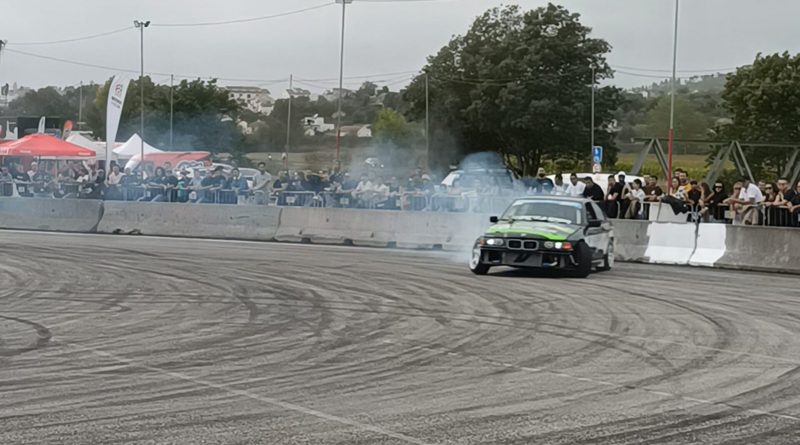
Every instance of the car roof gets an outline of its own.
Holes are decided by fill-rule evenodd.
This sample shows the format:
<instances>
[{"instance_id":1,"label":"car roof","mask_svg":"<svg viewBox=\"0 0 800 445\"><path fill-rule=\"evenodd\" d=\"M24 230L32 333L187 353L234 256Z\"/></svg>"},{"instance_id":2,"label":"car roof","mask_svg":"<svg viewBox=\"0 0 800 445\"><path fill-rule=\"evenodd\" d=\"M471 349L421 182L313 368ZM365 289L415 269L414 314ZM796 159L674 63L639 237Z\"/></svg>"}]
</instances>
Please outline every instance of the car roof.
<instances>
[{"instance_id":1,"label":"car roof","mask_svg":"<svg viewBox=\"0 0 800 445\"><path fill-rule=\"evenodd\" d=\"M549 201L560 201L576 203L585 203L592 202L592 200L587 198L579 197L575 197L555 195L533 195L520 198L514 199L514 203L528 201L544 200Z\"/></svg>"}]
</instances>

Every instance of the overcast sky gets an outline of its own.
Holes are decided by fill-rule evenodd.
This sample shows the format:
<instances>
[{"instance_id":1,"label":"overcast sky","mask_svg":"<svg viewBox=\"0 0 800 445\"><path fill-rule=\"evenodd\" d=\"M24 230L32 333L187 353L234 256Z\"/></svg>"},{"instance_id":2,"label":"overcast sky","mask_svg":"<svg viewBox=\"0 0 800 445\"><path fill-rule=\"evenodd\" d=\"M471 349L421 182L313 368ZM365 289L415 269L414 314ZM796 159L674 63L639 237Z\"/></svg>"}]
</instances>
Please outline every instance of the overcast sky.
<instances>
[{"instance_id":1,"label":"overcast sky","mask_svg":"<svg viewBox=\"0 0 800 445\"><path fill-rule=\"evenodd\" d=\"M220 21L263 16L322 5L331 0L227 0L223 1L173 0L76 0L66 3L60 0L37 0L31 2L0 0L0 39L9 40L8 49L105 66L139 70L139 30L129 30L96 39L49 45L14 45L23 43L70 39L132 26L133 19L151 20L153 25L145 31L145 71L166 74L153 76L157 82L169 82L169 73L192 76L251 79L255 82L224 80L224 84L259 85L275 91L282 90L290 73L302 80L296 84L314 90L336 86L341 7L330 5L294 15L247 23L198 27L155 27L156 24ZM447 43L452 35L465 32L475 17L489 7L515 2L488 0L356 0L347 9L345 68L346 86L355 86L365 79L353 77L371 75L371 80L398 88L411 77L406 72L420 69L428 56ZM757 52L800 51L800 0L681 0L678 65L683 75L751 63ZM563 0L559 3L582 15L583 23L593 28L593 36L606 39L613 47L608 62L622 70L650 76L671 68L673 0ZM35 87L105 81L114 71L73 65L5 51L0 62L0 81ZM618 73L613 83L626 87L650 83L653 79ZM543 5L546 1L524 0L516 2L528 9Z\"/></svg>"}]
</instances>

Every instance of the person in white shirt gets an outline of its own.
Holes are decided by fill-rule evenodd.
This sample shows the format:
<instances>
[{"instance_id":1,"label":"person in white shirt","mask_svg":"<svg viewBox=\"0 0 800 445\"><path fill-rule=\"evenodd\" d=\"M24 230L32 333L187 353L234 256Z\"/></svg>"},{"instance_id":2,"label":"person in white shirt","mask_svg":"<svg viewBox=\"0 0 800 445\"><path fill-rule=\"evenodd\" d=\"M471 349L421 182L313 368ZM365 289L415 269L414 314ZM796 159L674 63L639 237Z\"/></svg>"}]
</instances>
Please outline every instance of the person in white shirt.
<instances>
[{"instance_id":1,"label":"person in white shirt","mask_svg":"<svg viewBox=\"0 0 800 445\"><path fill-rule=\"evenodd\" d=\"M555 175L554 187L552 191L553 195L566 195L567 193L568 184L564 183L562 174L559 173Z\"/></svg>"},{"instance_id":2,"label":"person in white shirt","mask_svg":"<svg viewBox=\"0 0 800 445\"><path fill-rule=\"evenodd\" d=\"M570 182L567 186L565 191L567 196L576 197L582 197L585 189L585 182L579 181L576 173L572 173L570 176Z\"/></svg>"},{"instance_id":3,"label":"person in white shirt","mask_svg":"<svg viewBox=\"0 0 800 445\"><path fill-rule=\"evenodd\" d=\"M270 189L273 183L272 176L266 169L266 163L259 161L258 166L259 173L253 176L253 187L255 200L257 204L265 205L269 203L269 199Z\"/></svg>"},{"instance_id":4,"label":"person in white shirt","mask_svg":"<svg viewBox=\"0 0 800 445\"><path fill-rule=\"evenodd\" d=\"M641 215L643 207L643 203L646 196L642 187L642 183L640 179L635 179L631 184L631 188L626 188L626 192L624 199L629 201L625 217L627 219L638 219L639 215Z\"/></svg>"},{"instance_id":5,"label":"person in white shirt","mask_svg":"<svg viewBox=\"0 0 800 445\"><path fill-rule=\"evenodd\" d=\"M741 207L741 222L747 225L757 225L759 221L759 210L758 205L764 201L764 197L763 194L757 185L751 182L750 178L743 178L741 181L742 185L737 202ZM739 213L737 210L737 217Z\"/></svg>"},{"instance_id":6,"label":"person in white shirt","mask_svg":"<svg viewBox=\"0 0 800 445\"><path fill-rule=\"evenodd\" d=\"M31 178L31 180L38 171L38 164L36 161L32 161L30 165L30 169L27 173L29 178Z\"/></svg>"}]
</instances>

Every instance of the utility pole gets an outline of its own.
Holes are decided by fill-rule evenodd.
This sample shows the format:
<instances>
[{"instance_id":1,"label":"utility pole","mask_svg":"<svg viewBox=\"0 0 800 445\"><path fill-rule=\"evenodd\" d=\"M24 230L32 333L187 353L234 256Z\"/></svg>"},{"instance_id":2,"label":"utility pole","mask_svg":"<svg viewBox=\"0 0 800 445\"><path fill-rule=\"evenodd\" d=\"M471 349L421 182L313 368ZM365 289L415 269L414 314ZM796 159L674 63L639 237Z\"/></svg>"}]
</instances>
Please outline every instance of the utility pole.
<instances>
[{"instance_id":1,"label":"utility pole","mask_svg":"<svg viewBox=\"0 0 800 445\"><path fill-rule=\"evenodd\" d=\"M173 132L174 110L174 102L173 89L174 75L171 74L170 77L170 135L169 142L170 150L173 150L174 147L173 142Z\"/></svg>"},{"instance_id":2,"label":"utility pole","mask_svg":"<svg viewBox=\"0 0 800 445\"><path fill-rule=\"evenodd\" d=\"M287 130L286 142L284 156L284 170L288 170L288 156L290 148L291 126L292 119L293 85L293 74L290 74L289 81L289 87L288 92L289 96L288 103Z\"/></svg>"},{"instance_id":3,"label":"utility pole","mask_svg":"<svg viewBox=\"0 0 800 445\"><path fill-rule=\"evenodd\" d=\"M344 53L345 26L346 10L346 5L352 2L354 0L336 0L336 2L342 4L341 31L340 52L340 64L338 102L336 133L336 161L339 162L340 158L341 134L342 103L343 97L343 75Z\"/></svg>"},{"instance_id":4,"label":"utility pole","mask_svg":"<svg viewBox=\"0 0 800 445\"><path fill-rule=\"evenodd\" d=\"M1 61L4 48L7 42L8 41L4 40L0 39L0 61ZM8 95L6 92L5 97L5 106L9 105L8 104Z\"/></svg>"},{"instance_id":5,"label":"utility pole","mask_svg":"<svg viewBox=\"0 0 800 445\"><path fill-rule=\"evenodd\" d=\"M144 180L144 79L144 29L150 25L150 21L144 21L134 20L134 26L140 30L140 76L139 80L140 86L140 137L141 142L140 147L140 161L142 180Z\"/></svg>"},{"instance_id":6,"label":"utility pole","mask_svg":"<svg viewBox=\"0 0 800 445\"><path fill-rule=\"evenodd\" d=\"M591 70L592 75L591 96L591 113L590 146L590 154L591 152L593 157L595 142L595 93L596 73L596 69L593 64Z\"/></svg>"},{"instance_id":7,"label":"utility pole","mask_svg":"<svg viewBox=\"0 0 800 445\"><path fill-rule=\"evenodd\" d=\"M81 81L79 85L79 112L77 125L78 129L81 129L82 117L83 100L82 87L83 86L82 81Z\"/></svg>"},{"instance_id":8,"label":"utility pole","mask_svg":"<svg viewBox=\"0 0 800 445\"><path fill-rule=\"evenodd\" d=\"M668 175L667 182L668 192L672 193L673 156L674 132L674 118L675 106L676 84L677 49L678 33L679 5L679 0L675 0L675 16L674 23L673 46L673 61L672 68L671 91L670 122L668 146Z\"/></svg>"},{"instance_id":9,"label":"utility pole","mask_svg":"<svg viewBox=\"0 0 800 445\"><path fill-rule=\"evenodd\" d=\"M425 107L426 111L425 118L425 124L426 146L426 153L430 154L430 126L429 103L429 76L427 70L425 73Z\"/></svg>"}]
</instances>

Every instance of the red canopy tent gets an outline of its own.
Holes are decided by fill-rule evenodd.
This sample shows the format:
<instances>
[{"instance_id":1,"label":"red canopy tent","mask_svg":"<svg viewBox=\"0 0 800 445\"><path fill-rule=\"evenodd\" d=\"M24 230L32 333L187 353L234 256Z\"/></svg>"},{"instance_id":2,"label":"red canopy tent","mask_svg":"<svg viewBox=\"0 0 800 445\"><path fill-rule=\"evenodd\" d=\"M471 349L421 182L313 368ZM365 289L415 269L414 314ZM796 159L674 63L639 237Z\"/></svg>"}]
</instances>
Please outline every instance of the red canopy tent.
<instances>
[{"instance_id":1,"label":"red canopy tent","mask_svg":"<svg viewBox=\"0 0 800 445\"><path fill-rule=\"evenodd\" d=\"M73 144L46 134L31 134L20 139L0 144L0 156L33 157L54 158L75 159L96 158L96 152L92 150Z\"/></svg>"}]
</instances>

